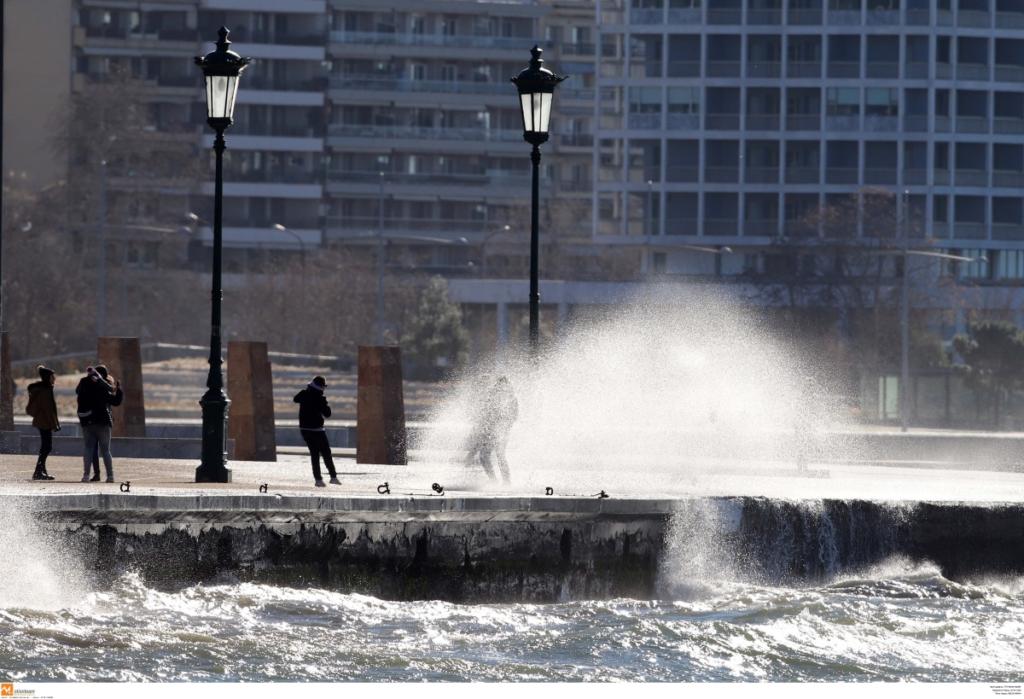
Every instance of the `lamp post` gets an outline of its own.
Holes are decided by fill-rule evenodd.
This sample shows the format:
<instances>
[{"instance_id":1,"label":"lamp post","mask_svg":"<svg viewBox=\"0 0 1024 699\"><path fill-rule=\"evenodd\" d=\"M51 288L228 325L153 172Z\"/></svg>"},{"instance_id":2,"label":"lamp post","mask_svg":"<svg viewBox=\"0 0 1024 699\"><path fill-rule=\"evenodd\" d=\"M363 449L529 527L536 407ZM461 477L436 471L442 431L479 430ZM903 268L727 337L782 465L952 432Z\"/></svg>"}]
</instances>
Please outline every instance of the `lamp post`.
<instances>
[{"instance_id":1,"label":"lamp post","mask_svg":"<svg viewBox=\"0 0 1024 699\"><path fill-rule=\"evenodd\" d=\"M196 482L231 482L231 470L227 467L226 448L226 426L229 401L224 389L221 342L223 153L225 149L224 132L231 124L240 76L250 59L229 50L228 28L220 27L216 50L194 60L202 70L205 80L208 123L216 134L213 146L216 158L214 204L211 333L207 390L200 401L202 408L202 451L201 464L196 470Z\"/></svg>"},{"instance_id":2,"label":"lamp post","mask_svg":"<svg viewBox=\"0 0 1024 699\"><path fill-rule=\"evenodd\" d=\"M542 49L535 45L531 50L532 57L528 67L511 80L516 86L519 95L524 127L524 140L532 145L531 159L532 163L532 198L530 264L530 291L529 302L530 324L529 337L531 354L536 358L538 351L539 335L539 183L540 145L549 139L549 123L554 90L558 84L569 76L558 76L543 66Z\"/></svg>"}]
</instances>

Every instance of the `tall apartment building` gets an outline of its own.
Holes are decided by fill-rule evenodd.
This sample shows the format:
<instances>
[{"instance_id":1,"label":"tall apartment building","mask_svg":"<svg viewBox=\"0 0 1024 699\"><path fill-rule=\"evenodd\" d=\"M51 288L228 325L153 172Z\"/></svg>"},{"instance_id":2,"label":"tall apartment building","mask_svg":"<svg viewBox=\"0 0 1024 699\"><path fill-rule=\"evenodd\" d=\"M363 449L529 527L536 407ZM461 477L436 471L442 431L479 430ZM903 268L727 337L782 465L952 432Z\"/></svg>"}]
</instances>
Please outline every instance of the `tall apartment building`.
<instances>
[{"instance_id":1,"label":"tall apartment building","mask_svg":"<svg viewBox=\"0 0 1024 699\"><path fill-rule=\"evenodd\" d=\"M943 272L965 280L1010 289L1024 281L1024 214L1020 187L1024 182L1024 5L1014 0L598 0L595 36L604 57L598 77L593 230L596 242L643 242L650 272L725 280L754 279L791 264L774 253L780 240L800 238L808 213L876 187L895 193L893 220L902 220L902 194L908 191L907 219L937 247L961 252L977 260ZM1004 296L982 290L975 303L990 306L1007 303ZM734 254L710 255L686 246L731 246ZM806 274L821 273L827 258L808 256ZM858 236L878 235L862 222Z\"/></svg>"},{"instance_id":2,"label":"tall apartment building","mask_svg":"<svg viewBox=\"0 0 1024 699\"><path fill-rule=\"evenodd\" d=\"M576 204L562 237L588 240L592 159L593 9L583 0L392 2L385 8L370 0L64 0L71 12L71 91L83 92L119 71L144 82L152 132L208 148L213 138L204 121L202 78L191 57L206 52L220 25L227 26L238 51L255 59L243 78L225 160L224 215L225 262L229 271L252 269L270 250L295 251L321 245L367 248L380 236L389 241L387 253L394 265L454 275L519 274L525 269L529 192L529 146L524 143L515 87L508 80L528 63L530 46L539 42L553 68L573 76L560 93L553 122L557 129L544 153L545 200ZM160 189L159 207L147 216L176 224L191 212L205 245L211 242L212 180L190 190ZM129 180L112 171L112 197Z\"/></svg>"}]
</instances>

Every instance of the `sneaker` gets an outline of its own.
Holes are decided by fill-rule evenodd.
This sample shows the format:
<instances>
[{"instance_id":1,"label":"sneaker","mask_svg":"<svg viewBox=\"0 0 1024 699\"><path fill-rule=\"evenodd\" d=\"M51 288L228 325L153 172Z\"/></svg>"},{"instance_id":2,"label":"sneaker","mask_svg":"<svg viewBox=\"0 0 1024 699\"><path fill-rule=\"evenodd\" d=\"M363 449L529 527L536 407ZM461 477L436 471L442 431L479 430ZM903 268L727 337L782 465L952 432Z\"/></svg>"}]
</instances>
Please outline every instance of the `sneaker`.
<instances>
[{"instance_id":1,"label":"sneaker","mask_svg":"<svg viewBox=\"0 0 1024 699\"><path fill-rule=\"evenodd\" d=\"M315 487L326 487L326 485L323 480L316 480L315 483Z\"/></svg>"},{"instance_id":2,"label":"sneaker","mask_svg":"<svg viewBox=\"0 0 1024 699\"><path fill-rule=\"evenodd\" d=\"M341 484L340 480L336 477L332 477L329 482L330 484L337 485L341 485Z\"/></svg>"},{"instance_id":3,"label":"sneaker","mask_svg":"<svg viewBox=\"0 0 1024 699\"><path fill-rule=\"evenodd\" d=\"M50 481L55 480L55 478L44 471L42 474L42 479Z\"/></svg>"},{"instance_id":4,"label":"sneaker","mask_svg":"<svg viewBox=\"0 0 1024 699\"><path fill-rule=\"evenodd\" d=\"M43 473L39 471L35 471L32 476L32 480L45 480L45 477Z\"/></svg>"},{"instance_id":5,"label":"sneaker","mask_svg":"<svg viewBox=\"0 0 1024 699\"><path fill-rule=\"evenodd\" d=\"M108 483L114 483L115 481L112 477L108 477L105 482ZM98 478L95 480L99 480Z\"/></svg>"},{"instance_id":6,"label":"sneaker","mask_svg":"<svg viewBox=\"0 0 1024 699\"><path fill-rule=\"evenodd\" d=\"M91 479L87 476L83 476L81 480L81 482L85 483L90 482Z\"/></svg>"},{"instance_id":7,"label":"sneaker","mask_svg":"<svg viewBox=\"0 0 1024 699\"><path fill-rule=\"evenodd\" d=\"M101 481L99 475L93 475L92 477L88 479L90 483L91 482L97 482Z\"/></svg>"}]
</instances>

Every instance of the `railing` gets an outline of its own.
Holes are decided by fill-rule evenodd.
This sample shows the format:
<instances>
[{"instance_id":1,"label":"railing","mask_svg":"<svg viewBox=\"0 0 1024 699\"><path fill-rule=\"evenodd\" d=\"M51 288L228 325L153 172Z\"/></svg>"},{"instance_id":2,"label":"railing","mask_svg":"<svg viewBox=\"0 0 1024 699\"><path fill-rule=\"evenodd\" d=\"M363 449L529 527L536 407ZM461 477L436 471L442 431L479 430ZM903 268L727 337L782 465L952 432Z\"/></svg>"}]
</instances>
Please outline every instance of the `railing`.
<instances>
[{"instance_id":1,"label":"railing","mask_svg":"<svg viewBox=\"0 0 1024 699\"><path fill-rule=\"evenodd\" d=\"M785 182L788 184L813 184L818 183L820 171L818 167L787 167L785 171Z\"/></svg>"},{"instance_id":2,"label":"railing","mask_svg":"<svg viewBox=\"0 0 1024 699\"><path fill-rule=\"evenodd\" d=\"M789 8L787 16L788 24L795 25L822 25L823 13L821 9Z\"/></svg>"},{"instance_id":3,"label":"railing","mask_svg":"<svg viewBox=\"0 0 1024 699\"><path fill-rule=\"evenodd\" d=\"M714 25L738 25L742 23L742 10L739 8L726 8L722 9L714 8L708 8L707 13L707 23Z\"/></svg>"},{"instance_id":4,"label":"railing","mask_svg":"<svg viewBox=\"0 0 1024 699\"><path fill-rule=\"evenodd\" d=\"M990 71L987 65L983 64L963 63L957 64L957 79L964 80L988 80Z\"/></svg>"},{"instance_id":5,"label":"railing","mask_svg":"<svg viewBox=\"0 0 1024 699\"><path fill-rule=\"evenodd\" d=\"M280 170L273 169L269 170L252 170L244 172L236 171L226 171L223 179L227 182L262 183L314 184L319 184L319 174L315 172Z\"/></svg>"},{"instance_id":6,"label":"railing","mask_svg":"<svg viewBox=\"0 0 1024 699\"><path fill-rule=\"evenodd\" d=\"M979 239L983 239L987 237L986 225L982 222L955 222L954 227L954 237L958 238Z\"/></svg>"},{"instance_id":7,"label":"railing","mask_svg":"<svg viewBox=\"0 0 1024 699\"><path fill-rule=\"evenodd\" d=\"M781 64L778 62L756 61L747 63L747 77L754 78L770 78L779 77L781 70Z\"/></svg>"},{"instance_id":8,"label":"railing","mask_svg":"<svg viewBox=\"0 0 1024 699\"><path fill-rule=\"evenodd\" d=\"M745 126L747 130L764 131L777 131L780 127L780 117L776 114L747 114Z\"/></svg>"},{"instance_id":9,"label":"railing","mask_svg":"<svg viewBox=\"0 0 1024 699\"><path fill-rule=\"evenodd\" d=\"M782 23L782 12L781 8L749 8L747 12L747 25L778 25Z\"/></svg>"},{"instance_id":10,"label":"railing","mask_svg":"<svg viewBox=\"0 0 1024 699\"><path fill-rule=\"evenodd\" d=\"M825 172L826 183L831 184L858 184L858 168L850 168L828 167Z\"/></svg>"},{"instance_id":11,"label":"railing","mask_svg":"<svg viewBox=\"0 0 1024 699\"><path fill-rule=\"evenodd\" d=\"M1024 81L1024 66L1018 65L995 65L995 80L999 81L1020 82Z\"/></svg>"},{"instance_id":12,"label":"railing","mask_svg":"<svg viewBox=\"0 0 1024 699\"><path fill-rule=\"evenodd\" d=\"M822 62L800 61L790 61L787 65L787 77L794 78L821 78Z\"/></svg>"},{"instance_id":13,"label":"railing","mask_svg":"<svg viewBox=\"0 0 1024 699\"><path fill-rule=\"evenodd\" d=\"M945 186L950 184L951 179L949 170L937 168L933 172L933 183L938 186Z\"/></svg>"},{"instance_id":14,"label":"railing","mask_svg":"<svg viewBox=\"0 0 1024 699\"><path fill-rule=\"evenodd\" d=\"M839 25L848 26L861 24L861 12L858 10L837 10L829 9L827 16L828 24L833 25Z\"/></svg>"},{"instance_id":15,"label":"railing","mask_svg":"<svg viewBox=\"0 0 1024 699\"><path fill-rule=\"evenodd\" d=\"M662 122L661 113L630 113L628 116L628 127L632 129L645 130L660 129Z\"/></svg>"},{"instance_id":16,"label":"railing","mask_svg":"<svg viewBox=\"0 0 1024 699\"><path fill-rule=\"evenodd\" d=\"M734 219L726 219L704 218L704 235L709 236L718 235L733 236L737 235L738 220Z\"/></svg>"},{"instance_id":17,"label":"railing","mask_svg":"<svg viewBox=\"0 0 1024 699\"><path fill-rule=\"evenodd\" d=\"M908 185L923 185L927 184L928 172L926 169L911 168L909 169L904 169L902 173L903 177L903 184Z\"/></svg>"},{"instance_id":18,"label":"railing","mask_svg":"<svg viewBox=\"0 0 1024 699\"><path fill-rule=\"evenodd\" d=\"M540 41L531 37L506 37L407 33L369 32L336 30L329 33L331 42L340 44L425 46L463 48L467 47L492 49L525 50L537 43L543 48L550 48L549 42Z\"/></svg>"},{"instance_id":19,"label":"railing","mask_svg":"<svg viewBox=\"0 0 1024 699\"><path fill-rule=\"evenodd\" d=\"M934 67L936 79L951 79L953 72L952 65L948 63L936 62Z\"/></svg>"},{"instance_id":20,"label":"railing","mask_svg":"<svg viewBox=\"0 0 1024 699\"><path fill-rule=\"evenodd\" d=\"M904 70L905 78L910 79L929 79L929 68L930 64L926 62L909 62L905 64Z\"/></svg>"},{"instance_id":21,"label":"railing","mask_svg":"<svg viewBox=\"0 0 1024 699\"><path fill-rule=\"evenodd\" d=\"M706 65L707 77L740 77L741 62L737 61L725 61L709 60Z\"/></svg>"},{"instance_id":22,"label":"railing","mask_svg":"<svg viewBox=\"0 0 1024 699\"><path fill-rule=\"evenodd\" d=\"M971 10L959 10L957 14L957 26L970 27L980 27L987 28L991 26L991 16L987 11Z\"/></svg>"},{"instance_id":23,"label":"railing","mask_svg":"<svg viewBox=\"0 0 1024 699\"><path fill-rule=\"evenodd\" d=\"M1020 223L1008 223L994 222L992 225L992 238L998 240L1019 240L1024 239L1024 229Z\"/></svg>"},{"instance_id":24,"label":"railing","mask_svg":"<svg viewBox=\"0 0 1024 699\"><path fill-rule=\"evenodd\" d=\"M992 175L994 187L1008 187L1019 188L1024 187L1024 172L1014 171L993 171Z\"/></svg>"},{"instance_id":25,"label":"railing","mask_svg":"<svg viewBox=\"0 0 1024 699\"><path fill-rule=\"evenodd\" d=\"M702 22L701 12L701 8L687 8L675 9L670 7L668 11L668 24L696 24Z\"/></svg>"},{"instance_id":26,"label":"railing","mask_svg":"<svg viewBox=\"0 0 1024 699\"><path fill-rule=\"evenodd\" d=\"M864 183L868 185L897 184L898 172L895 167L889 168L878 168L866 167L864 171Z\"/></svg>"},{"instance_id":27,"label":"railing","mask_svg":"<svg viewBox=\"0 0 1024 699\"><path fill-rule=\"evenodd\" d=\"M385 184L394 184L420 186L432 186L439 185L480 187L498 185L502 186L529 187L530 175L524 172L489 170L485 172L473 173L403 173L385 172L383 178ZM326 173L329 182L355 182L376 184L381 178L379 171L343 170L331 170ZM541 181L548 181L542 175Z\"/></svg>"},{"instance_id":28,"label":"railing","mask_svg":"<svg viewBox=\"0 0 1024 699\"><path fill-rule=\"evenodd\" d=\"M867 78L872 78L895 79L899 77L899 64L896 62L886 62L874 61L868 60L866 66Z\"/></svg>"},{"instance_id":29,"label":"railing","mask_svg":"<svg viewBox=\"0 0 1024 699\"><path fill-rule=\"evenodd\" d=\"M739 130L740 120L739 114L707 114L705 117L705 130Z\"/></svg>"},{"instance_id":30,"label":"railing","mask_svg":"<svg viewBox=\"0 0 1024 699\"><path fill-rule=\"evenodd\" d=\"M680 217L678 218L667 218L665 221L665 235L698 235L699 227L699 221L694 217L684 218Z\"/></svg>"},{"instance_id":31,"label":"railing","mask_svg":"<svg viewBox=\"0 0 1024 699\"><path fill-rule=\"evenodd\" d=\"M989 122L986 117L974 116L958 116L956 122L956 131L959 133L989 133Z\"/></svg>"},{"instance_id":32,"label":"railing","mask_svg":"<svg viewBox=\"0 0 1024 699\"><path fill-rule=\"evenodd\" d=\"M744 182L748 184L773 184L779 182L779 169L777 165L772 167L747 167L744 172Z\"/></svg>"},{"instance_id":33,"label":"railing","mask_svg":"<svg viewBox=\"0 0 1024 699\"><path fill-rule=\"evenodd\" d=\"M953 26L953 16L951 10L938 9L936 13L936 24L939 26Z\"/></svg>"},{"instance_id":34,"label":"railing","mask_svg":"<svg viewBox=\"0 0 1024 699\"><path fill-rule=\"evenodd\" d=\"M867 10L867 25L897 25L900 21L900 14L899 10Z\"/></svg>"},{"instance_id":35,"label":"railing","mask_svg":"<svg viewBox=\"0 0 1024 699\"><path fill-rule=\"evenodd\" d=\"M666 169L666 182L697 182L699 177L699 169L695 166L668 166Z\"/></svg>"},{"instance_id":36,"label":"railing","mask_svg":"<svg viewBox=\"0 0 1024 699\"><path fill-rule=\"evenodd\" d=\"M984 170L963 170L959 169L955 171L955 184L958 186L963 186L988 187L988 172Z\"/></svg>"},{"instance_id":37,"label":"railing","mask_svg":"<svg viewBox=\"0 0 1024 699\"><path fill-rule=\"evenodd\" d=\"M1024 133L1024 118L1000 117L996 116L993 122L993 129L995 133L1002 133L1019 134Z\"/></svg>"},{"instance_id":38,"label":"railing","mask_svg":"<svg viewBox=\"0 0 1024 699\"><path fill-rule=\"evenodd\" d=\"M407 139L503 142L521 142L523 137L521 130L491 129L470 127L460 128L442 128L406 126L358 125L356 124L330 124L328 128L328 136L335 137L366 138Z\"/></svg>"},{"instance_id":39,"label":"railing","mask_svg":"<svg viewBox=\"0 0 1024 699\"><path fill-rule=\"evenodd\" d=\"M662 24L664 20L664 9L648 9L633 7L630 12L629 19L631 24Z\"/></svg>"},{"instance_id":40,"label":"railing","mask_svg":"<svg viewBox=\"0 0 1024 699\"><path fill-rule=\"evenodd\" d=\"M331 76L330 87L334 89L410 92L434 92L468 94L488 94L515 95L514 88L504 83L486 82L418 80L390 77L347 75Z\"/></svg>"},{"instance_id":41,"label":"railing","mask_svg":"<svg viewBox=\"0 0 1024 699\"><path fill-rule=\"evenodd\" d=\"M821 128L821 118L819 114L789 114L786 118L786 128L790 131L819 131Z\"/></svg>"},{"instance_id":42,"label":"railing","mask_svg":"<svg viewBox=\"0 0 1024 699\"><path fill-rule=\"evenodd\" d=\"M410 231L415 233L452 232L474 232L485 231L494 227L493 223L486 220L464 219L435 219L400 217L393 217L385 215L383 221L383 229L389 231ZM362 231L374 232L378 230L379 221L377 216L327 216L326 223L328 228L356 229Z\"/></svg>"},{"instance_id":43,"label":"railing","mask_svg":"<svg viewBox=\"0 0 1024 699\"><path fill-rule=\"evenodd\" d=\"M874 132L897 131L899 128L899 117L894 115L875 115L869 114L864 116L864 130Z\"/></svg>"},{"instance_id":44,"label":"railing","mask_svg":"<svg viewBox=\"0 0 1024 699\"><path fill-rule=\"evenodd\" d=\"M825 125L827 130L838 131L845 131L847 132L860 130L860 119L859 115L827 115L825 119Z\"/></svg>"},{"instance_id":45,"label":"railing","mask_svg":"<svg viewBox=\"0 0 1024 699\"><path fill-rule=\"evenodd\" d=\"M927 115L906 115L904 118L904 130L911 132L924 132L928 131L928 119Z\"/></svg>"},{"instance_id":46,"label":"railing","mask_svg":"<svg viewBox=\"0 0 1024 699\"><path fill-rule=\"evenodd\" d=\"M940 115L934 115L934 128L936 132L946 132L950 131L951 125L951 120L948 116Z\"/></svg>"},{"instance_id":47,"label":"railing","mask_svg":"<svg viewBox=\"0 0 1024 699\"><path fill-rule=\"evenodd\" d=\"M738 182L739 171L738 167L722 167L706 166L704 173L704 181L710 183L734 183Z\"/></svg>"},{"instance_id":48,"label":"railing","mask_svg":"<svg viewBox=\"0 0 1024 699\"><path fill-rule=\"evenodd\" d=\"M926 26L930 24L931 20L931 16L930 9L908 9L906 11L906 22L908 25L919 26Z\"/></svg>"},{"instance_id":49,"label":"railing","mask_svg":"<svg viewBox=\"0 0 1024 699\"><path fill-rule=\"evenodd\" d=\"M668 77L700 77L700 61L670 61L667 67Z\"/></svg>"},{"instance_id":50,"label":"railing","mask_svg":"<svg viewBox=\"0 0 1024 699\"><path fill-rule=\"evenodd\" d=\"M1020 28L1024 27L1024 13L1018 12L996 12L996 26L999 28Z\"/></svg>"},{"instance_id":51,"label":"railing","mask_svg":"<svg viewBox=\"0 0 1024 699\"><path fill-rule=\"evenodd\" d=\"M243 83L245 89L288 91L320 92L324 89L325 81L322 77L302 79L294 79L256 75L250 78Z\"/></svg>"},{"instance_id":52,"label":"railing","mask_svg":"<svg viewBox=\"0 0 1024 699\"><path fill-rule=\"evenodd\" d=\"M860 78L860 63L855 61L836 61L827 63L827 73L829 78Z\"/></svg>"},{"instance_id":53,"label":"railing","mask_svg":"<svg viewBox=\"0 0 1024 699\"><path fill-rule=\"evenodd\" d=\"M235 125L231 130L231 136L280 137L317 138L323 137L323 128L304 125L284 125L254 124L247 119L243 120L244 126Z\"/></svg>"},{"instance_id":54,"label":"railing","mask_svg":"<svg viewBox=\"0 0 1024 699\"><path fill-rule=\"evenodd\" d=\"M773 219L751 219L744 222L743 227L744 234L748 236L774 236L778 235L779 229L779 224L777 220Z\"/></svg>"}]
</instances>

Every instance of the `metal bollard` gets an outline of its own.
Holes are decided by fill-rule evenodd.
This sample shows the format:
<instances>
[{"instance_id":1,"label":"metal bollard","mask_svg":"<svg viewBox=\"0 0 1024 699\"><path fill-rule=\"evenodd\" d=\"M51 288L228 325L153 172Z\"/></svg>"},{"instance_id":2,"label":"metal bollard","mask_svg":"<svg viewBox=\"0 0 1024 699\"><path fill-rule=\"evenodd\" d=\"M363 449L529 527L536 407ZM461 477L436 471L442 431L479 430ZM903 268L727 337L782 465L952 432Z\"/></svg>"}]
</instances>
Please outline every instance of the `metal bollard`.
<instances>
[{"instance_id":1,"label":"metal bollard","mask_svg":"<svg viewBox=\"0 0 1024 699\"><path fill-rule=\"evenodd\" d=\"M264 483L259 486L259 492L263 494L269 493L268 492L268 483Z\"/></svg>"},{"instance_id":2,"label":"metal bollard","mask_svg":"<svg viewBox=\"0 0 1024 699\"><path fill-rule=\"evenodd\" d=\"M391 493L388 481L382 484L377 486L377 492L382 495L386 495Z\"/></svg>"},{"instance_id":3,"label":"metal bollard","mask_svg":"<svg viewBox=\"0 0 1024 699\"><path fill-rule=\"evenodd\" d=\"M430 486L433 492L439 495L444 495L444 488L439 484L435 482Z\"/></svg>"},{"instance_id":4,"label":"metal bollard","mask_svg":"<svg viewBox=\"0 0 1024 699\"><path fill-rule=\"evenodd\" d=\"M130 493L130 481L126 481L119 484L121 485L119 487L121 493Z\"/></svg>"},{"instance_id":5,"label":"metal bollard","mask_svg":"<svg viewBox=\"0 0 1024 699\"><path fill-rule=\"evenodd\" d=\"M554 494L554 491L552 487L545 487L545 495L550 496Z\"/></svg>"}]
</instances>

